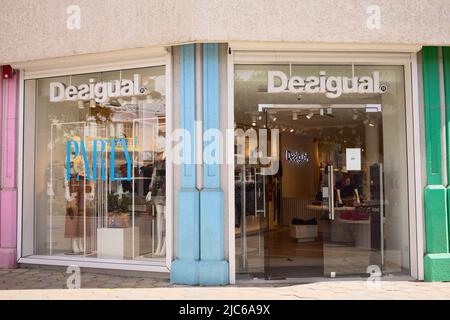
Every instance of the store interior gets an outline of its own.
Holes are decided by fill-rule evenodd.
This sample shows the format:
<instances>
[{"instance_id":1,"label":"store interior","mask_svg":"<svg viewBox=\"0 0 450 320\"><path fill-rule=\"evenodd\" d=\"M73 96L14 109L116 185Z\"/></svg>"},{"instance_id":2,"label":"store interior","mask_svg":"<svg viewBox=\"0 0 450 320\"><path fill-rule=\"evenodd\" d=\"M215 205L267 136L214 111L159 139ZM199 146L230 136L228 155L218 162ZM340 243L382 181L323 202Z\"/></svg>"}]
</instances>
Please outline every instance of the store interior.
<instances>
[{"instance_id":1,"label":"store interior","mask_svg":"<svg viewBox=\"0 0 450 320\"><path fill-rule=\"evenodd\" d=\"M323 94L295 95L289 93L269 94L265 91L266 70L273 70L274 66L236 66L235 97L235 127L246 134L244 146L236 145L235 186L235 217L236 263L238 278L245 279L263 278L273 280L295 278L357 276L367 276L368 267L374 266L385 274L408 274L409 266L406 188L406 168L398 162L406 156L398 147L404 121L402 112L394 109L403 101L394 101L393 89L401 90L402 83L393 77L399 74L385 72L383 81L390 83L390 93L350 94L334 99L328 99ZM271 145L275 136L271 130L278 130L278 148L267 148L267 157L279 163L277 171L265 175L266 161L254 161L251 155L257 153L262 144ZM347 72L352 68L327 66L327 72ZM258 135L262 130L267 130L267 142ZM360 72L365 72L369 67L362 67ZM252 137L256 137L256 143L251 143ZM282 70L286 66L275 66Z\"/></svg>"}]
</instances>

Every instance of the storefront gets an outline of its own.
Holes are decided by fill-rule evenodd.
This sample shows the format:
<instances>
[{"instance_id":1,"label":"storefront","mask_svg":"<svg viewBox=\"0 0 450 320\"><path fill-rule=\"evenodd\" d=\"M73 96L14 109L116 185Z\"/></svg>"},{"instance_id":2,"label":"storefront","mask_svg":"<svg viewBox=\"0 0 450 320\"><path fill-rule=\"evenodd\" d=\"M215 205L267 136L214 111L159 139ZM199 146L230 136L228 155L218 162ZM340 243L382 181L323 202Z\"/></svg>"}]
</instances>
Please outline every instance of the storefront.
<instances>
[{"instance_id":1,"label":"storefront","mask_svg":"<svg viewBox=\"0 0 450 320\"><path fill-rule=\"evenodd\" d=\"M244 43L186 45L75 58L51 59L43 63L17 64L18 76L18 179L17 262L24 263L159 272L167 273L174 283L199 284L225 284L255 279L276 280L293 280L360 277L375 273L388 277L423 279L424 233L422 194L424 186L422 175L423 152L420 127L423 119L419 109L417 47L398 50L349 49L333 47L308 50L271 44L268 48ZM223 138L221 162L198 161L216 141L207 135L210 129L218 129ZM179 141L173 135L179 128L187 131L191 143L182 142L183 150L193 157L189 163L176 163L172 153Z\"/></svg>"},{"instance_id":2,"label":"storefront","mask_svg":"<svg viewBox=\"0 0 450 320\"><path fill-rule=\"evenodd\" d=\"M60 69L34 70L25 67L21 82L23 98L22 138L22 186L20 190L21 224L21 250L18 262L63 265L74 264L93 267L168 272L171 260L172 226L170 222L172 196L171 167L166 164L166 132L170 127L170 112L166 112L170 94L170 56L162 50L158 53L148 53L145 60L128 59L99 65L95 59L81 63L67 59Z\"/></svg>"},{"instance_id":3,"label":"storefront","mask_svg":"<svg viewBox=\"0 0 450 320\"><path fill-rule=\"evenodd\" d=\"M414 127L413 96L411 69L415 61L415 54L326 53L244 51L234 53L234 124L242 139L236 139L236 154L234 171L236 279L286 279L328 277L352 277L376 273L385 276L405 276L417 278L418 261L416 194L414 182L417 174L414 157Z\"/></svg>"}]
</instances>

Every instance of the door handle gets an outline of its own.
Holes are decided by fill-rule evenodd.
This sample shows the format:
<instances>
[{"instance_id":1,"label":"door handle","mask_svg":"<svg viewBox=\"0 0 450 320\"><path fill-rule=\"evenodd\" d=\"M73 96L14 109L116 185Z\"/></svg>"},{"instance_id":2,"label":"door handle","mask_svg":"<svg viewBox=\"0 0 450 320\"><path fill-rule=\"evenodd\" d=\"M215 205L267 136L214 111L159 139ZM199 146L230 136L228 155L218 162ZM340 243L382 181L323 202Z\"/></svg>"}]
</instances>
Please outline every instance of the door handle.
<instances>
[{"instance_id":1,"label":"door handle","mask_svg":"<svg viewBox=\"0 0 450 320\"><path fill-rule=\"evenodd\" d=\"M329 218L330 220L334 220L335 218L335 209L334 205L335 201L334 196L334 170L333 165L329 165L329 177L328 182L329 180L329 187L328 185L329 191Z\"/></svg>"}]
</instances>

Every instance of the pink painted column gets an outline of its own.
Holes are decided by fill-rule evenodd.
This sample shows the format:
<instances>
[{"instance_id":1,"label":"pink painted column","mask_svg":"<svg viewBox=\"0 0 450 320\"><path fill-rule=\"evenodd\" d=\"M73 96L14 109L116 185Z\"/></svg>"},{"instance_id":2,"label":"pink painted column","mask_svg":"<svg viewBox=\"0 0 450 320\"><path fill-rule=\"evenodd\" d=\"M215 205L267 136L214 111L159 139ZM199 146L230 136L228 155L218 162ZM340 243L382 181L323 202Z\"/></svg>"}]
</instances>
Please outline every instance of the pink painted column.
<instances>
[{"instance_id":1,"label":"pink painted column","mask_svg":"<svg viewBox=\"0 0 450 320\"><path fill-rule=\"evenodd\" d=\"M0 268L14 268L17 264L17 149L18 137L17 132L18 120L18 95L19 75L17 70L11 79L3 79L3 75L1 76L0 97L0 178Z\"/></svg>"}]
</instances>

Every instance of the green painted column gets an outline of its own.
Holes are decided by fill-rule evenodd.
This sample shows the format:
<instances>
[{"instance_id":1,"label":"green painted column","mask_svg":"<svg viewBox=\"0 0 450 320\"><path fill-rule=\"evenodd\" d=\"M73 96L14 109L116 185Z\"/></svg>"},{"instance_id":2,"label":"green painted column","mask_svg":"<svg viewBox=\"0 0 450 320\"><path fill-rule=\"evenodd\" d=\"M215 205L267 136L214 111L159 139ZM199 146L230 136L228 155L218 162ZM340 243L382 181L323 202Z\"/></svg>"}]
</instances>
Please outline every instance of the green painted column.
<instances>
[{"instance_id":1,"label":"green painted column","mask_svg":"<svg viewBox=\"0 0 450 320\"><path fill-rule=\"evenodd\" d=\"M443 70L444 78L445 106L445 113L446 117L445 121L446 131L446 147L447 161L446 165L447 169L447 219L448 225L447 229L449 233L449 242L448 247L450 253L450 189L450 47L443 47L442 50Z\"/></svg>"},{"instance_id":2,"label":"green painted column","mask_svg":"<svg viewBox=\"0 0 450 320\"><path fill-rule=\"evenodd\" d=\"M424 261L425 281L439 281L450 280L450 269L446 267L450 265L448 225L447 200L448 193L446 187L447 181L443 181L443 153L448 150L442 150L441 124L439 60L438 47L424 47L422 51L424 111L425 120L426 155L427 185L424 191L425 223L426 253Z\"/></svg>"}]
</instances>

